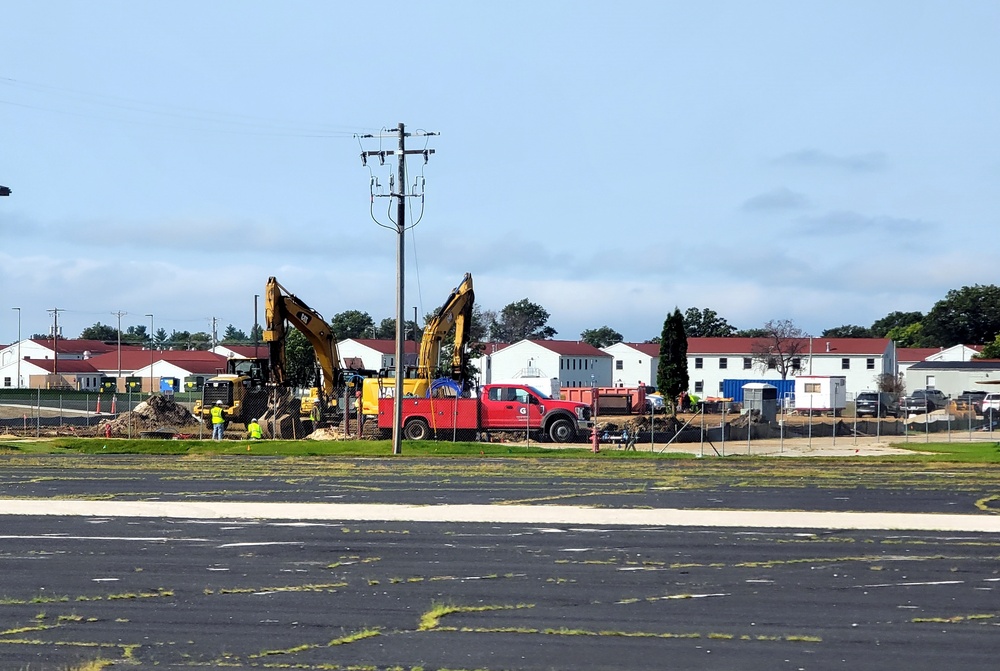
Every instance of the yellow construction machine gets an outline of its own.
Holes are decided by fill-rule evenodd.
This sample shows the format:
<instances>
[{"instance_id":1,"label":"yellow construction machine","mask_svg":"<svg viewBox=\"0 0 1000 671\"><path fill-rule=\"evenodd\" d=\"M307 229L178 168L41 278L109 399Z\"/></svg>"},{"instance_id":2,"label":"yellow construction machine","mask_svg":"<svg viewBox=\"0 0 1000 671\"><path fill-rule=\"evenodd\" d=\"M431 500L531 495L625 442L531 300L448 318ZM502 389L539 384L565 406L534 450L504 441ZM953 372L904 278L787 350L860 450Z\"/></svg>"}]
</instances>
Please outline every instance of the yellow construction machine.
<instances>
[{"instance_id":1,"label":"yellow construction machine","mask_svg":"<svg viewBox=\"0 0 1000 671\"><path fill-rule=\"evenodd\" d=\"M403 395L411 397L427 397L431 390L433 381L438 372L442 344L449 333L454 330L450 371L451 381L462 382L467 362L467 347L470 336L474 298L472 275L466 272L462 282L451 293L446 301L425 326L416 365L403 380ZM363 383L362 412L365 416L374 416L378 414L379 399L393 396L395 389L395 377L381 376L365 379Z\"/></svg>"},{"instance_id":2,"label":"yellow construction machine","mask_svg":"<svg viewBox=\"0 0 1000 671\"><path fill-rule=\"evenodd\" d=\"M364 371L347 371L348 375L341 369L338 352L331 327L320 314L282 286L274 277L269 277L265 291L265 327L262 339L269 348L269 386L275 394L282 394L282 403L278 406L284 410L275 416L275 433L282 437L301 437L300 419L311 416L313 407L318 404L320 408L320 422L339 422L349 410L355 387L363 377ZM320 371L320 386L312 388L308 397L294 398L290 392L291 385L288 378L285 348L287 333L286 324L290 324L302 333L313 348ZM338 390L344 390L343 398L338 398Z\"/></svg>"}]
</instances>

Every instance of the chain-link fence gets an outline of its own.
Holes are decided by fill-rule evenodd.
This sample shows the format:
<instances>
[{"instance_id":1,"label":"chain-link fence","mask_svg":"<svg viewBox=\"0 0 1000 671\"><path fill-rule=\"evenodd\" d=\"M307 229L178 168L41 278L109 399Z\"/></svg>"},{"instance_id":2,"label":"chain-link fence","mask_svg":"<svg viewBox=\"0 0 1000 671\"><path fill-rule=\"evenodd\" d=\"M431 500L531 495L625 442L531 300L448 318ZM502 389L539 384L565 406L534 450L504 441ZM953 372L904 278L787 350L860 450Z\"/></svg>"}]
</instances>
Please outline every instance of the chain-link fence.
<instances>
[{"instance_id":1,"label":"chain-link fence","mask_svg":"<svg viewBox=\"0 0 1000 671\"><path fill-rule=\"evenodd\" d=\"M322 428L321 437L332 439L362 437L358 413L361 406L354 387L336 389L334 396L319 402L308 390L231 387L222 390L210 389L149 396L143 393L103 393L32 389L0 389L0 432L21 436L39 436L68 435L125 438L212 438L211 410L219 400L225 412L224 435L226 439L250 438L249 423L255 419L261 427L262 439L302 439Z\"/></svg>"}]
</instances>

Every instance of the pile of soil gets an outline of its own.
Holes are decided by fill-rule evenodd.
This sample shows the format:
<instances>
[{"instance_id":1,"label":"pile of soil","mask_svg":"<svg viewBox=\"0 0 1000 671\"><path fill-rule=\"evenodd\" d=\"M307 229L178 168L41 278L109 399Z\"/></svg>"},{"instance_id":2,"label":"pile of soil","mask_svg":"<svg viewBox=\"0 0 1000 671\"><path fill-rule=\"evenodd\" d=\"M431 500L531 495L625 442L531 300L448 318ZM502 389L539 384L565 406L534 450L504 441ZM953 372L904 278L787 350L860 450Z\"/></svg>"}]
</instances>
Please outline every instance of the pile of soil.
<instances>
[{"instance_id":1,"label":"pile of soil","mask_svg":"<svg viewBox=\"0 0 1000 671\"><path fill-rule=\"evenodd\" d=\"M166 396L153 396L145 401L140 403L130 412L120 413L115 419L102 422L97 426L97 435L107 435L108 425L112 436L119 436L135 435L139 432L163 430L174 433L186 429L196 428L200 424L188 409Z\"/></svg>"}]
</instances>

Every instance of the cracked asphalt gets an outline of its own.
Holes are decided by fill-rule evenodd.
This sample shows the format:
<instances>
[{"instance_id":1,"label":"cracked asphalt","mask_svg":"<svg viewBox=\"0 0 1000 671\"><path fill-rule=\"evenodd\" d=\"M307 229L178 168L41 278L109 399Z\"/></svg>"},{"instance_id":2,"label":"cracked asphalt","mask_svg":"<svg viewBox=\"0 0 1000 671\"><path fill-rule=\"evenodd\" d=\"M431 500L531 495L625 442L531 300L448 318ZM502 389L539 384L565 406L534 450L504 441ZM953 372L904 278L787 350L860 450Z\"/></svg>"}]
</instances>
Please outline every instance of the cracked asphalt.
<instances>
[{"instance_id":1,"label":"cracked asphalt","mask_svg":"<svg viewBox=\"0 0 1000 671\"><path fill-rule=\"evenodd\" d=\"M727 525L735 511L918 513L925 518L953 514L993 529L1000 475L991 468L845 465L835 473L825 464L764 468L731 462L600 467L581 462L550 464L471 460L177 460L136 457L97 459L3 457L0 468L0 669L57 669L99 658L143 668L452 669L885 669L996 668L1000 532L781 527L745 522ZM337 504L484 505L528 515L570 505L594 521L568 523L267 518L268 503ZM218 503L254 505L252 515L185 516L182 507L169 516L135 517L112 512L128 503L193 505L209 511ZM725 526L615 523L616 516L664 509L718 517ZM63 504L103 506L84 515L51 507ZM17 514L21 506L37 506L31 514Z\"/></svg>"}]
</instances>

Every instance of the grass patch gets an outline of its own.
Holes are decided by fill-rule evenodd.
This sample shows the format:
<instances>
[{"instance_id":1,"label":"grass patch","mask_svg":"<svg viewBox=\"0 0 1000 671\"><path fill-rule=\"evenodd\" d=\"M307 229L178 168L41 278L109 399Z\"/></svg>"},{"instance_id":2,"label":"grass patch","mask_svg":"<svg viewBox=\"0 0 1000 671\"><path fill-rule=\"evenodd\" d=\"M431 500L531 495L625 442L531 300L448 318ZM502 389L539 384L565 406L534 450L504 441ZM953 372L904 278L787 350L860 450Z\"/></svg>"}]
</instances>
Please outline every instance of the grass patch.
<instances>
[{"instance_id":1,"label":"grass patch","mask_svg":"<svg viewBox=\"0 0 1000 671\"><path fill-rule=\"evenodd\" d=\"M248 441L232 440L218 442L205 439L172 440L152 439L116 439L60 437L40 440L10 440L0 443L0 450L24 455L49 453L183 455L225 455L246 457ZM692 461L697 458L694 454L639 451L605 450L596 454L592 453L588 444L580 443L568 448L550 449L533 444L526 445L497 443L431 441L403 441L403 455L415 457L484 457L541 458L547 460L582 459L607 463L643 461ZM891 446L913 452L905 455L885 455L874 457L852 457L851 462L878 463L907 462L1000 463L1000 443L993 441L966 443L920 442L920 436L912 436L909 442L896 441ZM393 457L391 441L346 440L342 441L282 440L274 441L266 440L253 442L251 456L291 456ZM724 459L730 461L773 462L775 457L730 455Z\"/></svg>"}]
</instances>

